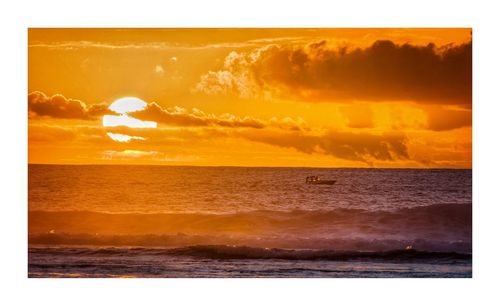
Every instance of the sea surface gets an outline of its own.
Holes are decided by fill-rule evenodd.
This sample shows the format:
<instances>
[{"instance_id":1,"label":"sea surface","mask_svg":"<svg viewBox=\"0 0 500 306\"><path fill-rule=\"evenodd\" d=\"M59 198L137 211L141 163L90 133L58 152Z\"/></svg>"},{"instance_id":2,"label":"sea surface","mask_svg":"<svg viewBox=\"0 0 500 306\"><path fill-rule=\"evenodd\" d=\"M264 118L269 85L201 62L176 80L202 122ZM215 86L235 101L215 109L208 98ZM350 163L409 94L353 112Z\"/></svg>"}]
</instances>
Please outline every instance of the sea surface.
<instances>
[{"instance_id":1,"label":"sea surface","mask_svg":"<svg viewBox=\"0 0 500 306\"><path fill-rule=\"evenodd\" d=\"M196 167L109 165L28 165L29 230L28 277L345 277L472 277L472 170L418 169L336 169L288 168ZM327 180L337 180L335 185L313 185L305 183L306 177L314 175Z\"/></svg>"}]
</instances>

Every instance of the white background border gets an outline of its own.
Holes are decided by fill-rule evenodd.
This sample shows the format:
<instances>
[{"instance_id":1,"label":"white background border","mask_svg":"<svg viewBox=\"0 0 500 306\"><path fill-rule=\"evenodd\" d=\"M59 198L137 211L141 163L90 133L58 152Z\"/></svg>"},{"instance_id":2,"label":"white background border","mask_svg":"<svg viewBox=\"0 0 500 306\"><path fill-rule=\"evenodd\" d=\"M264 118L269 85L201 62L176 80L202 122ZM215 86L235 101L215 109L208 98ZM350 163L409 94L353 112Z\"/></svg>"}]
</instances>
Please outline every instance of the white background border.
<instances>
[{"instance_id":1,"label":"white background border","mask_svg":"<svg viewBox=\"0 0 500 306\"><path fill-rule=\"evenodd\" d=\"M226 305L286 305L343 304L420 305L424 303L449 305L498 304L496 278L499 272L498 224L500 199L498 193L499 119L499 34L498 10L492 1L484 5L469 1L404 1L400 0L358 1L257 1L200 1L182 0L178 2L156 1L88 1L3 1L0 15L1 29L0 65L2 100L1 191L1 274L0 304L5 305L120 305L154 304L173 305L209 304ZM27 279L27 54L27 27L473 27L474 72L473 133L473 220L474 224L473 279L442 280L438 279L409 280L395 279L264 279L201 279L163 279L121 280L89 279L83 280Z\"/></svg>"}]
</instances>

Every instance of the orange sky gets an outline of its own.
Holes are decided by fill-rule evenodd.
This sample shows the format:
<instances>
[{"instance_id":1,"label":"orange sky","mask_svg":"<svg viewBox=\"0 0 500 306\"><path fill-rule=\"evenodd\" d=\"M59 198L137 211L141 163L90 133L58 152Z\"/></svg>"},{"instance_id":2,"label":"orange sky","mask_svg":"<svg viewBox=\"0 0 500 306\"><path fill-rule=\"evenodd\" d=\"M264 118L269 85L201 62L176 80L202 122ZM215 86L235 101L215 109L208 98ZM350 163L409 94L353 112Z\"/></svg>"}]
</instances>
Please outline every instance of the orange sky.
<instances>
[{"instance_id":1,"label":"orange sky","mask_svg":"<svg viewBox=\"0 0 500 306\"><path fill-rule=\"evenodd\" d=\"M472 29L30 29L28 45L28 133L28 163L87 164L129 163L134 164L334 167L421 167L472 168ZM123 97L136 97L148 103L144 109L127 114L132 118L157 123L157 128L103 127L103 116L120 116L107 108L116 100ZM127 135L128 141L115 141L108 133Z\"/></svg>"}]
</instances>

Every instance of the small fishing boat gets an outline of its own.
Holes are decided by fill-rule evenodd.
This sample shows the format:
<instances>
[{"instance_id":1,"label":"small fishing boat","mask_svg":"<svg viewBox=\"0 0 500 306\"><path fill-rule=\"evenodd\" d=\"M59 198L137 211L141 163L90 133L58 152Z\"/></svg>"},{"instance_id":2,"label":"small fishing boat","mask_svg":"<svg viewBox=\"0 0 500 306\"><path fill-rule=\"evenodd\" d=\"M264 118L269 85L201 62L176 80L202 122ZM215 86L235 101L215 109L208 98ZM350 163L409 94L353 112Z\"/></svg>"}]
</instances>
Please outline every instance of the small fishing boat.
<instances>
[{"instance_id":1,"label":"small fishing boat","mask_svg":"<svg viewBox=\"0 0 500 306\"><path fill-rule=\"evenodd\" d=\"M317 176L310 176L306 178L306 183L309 184L315 184L330 185L334 185L336 182L336 180L323 180L321 179Z\"/></svg>"}]
</instances>

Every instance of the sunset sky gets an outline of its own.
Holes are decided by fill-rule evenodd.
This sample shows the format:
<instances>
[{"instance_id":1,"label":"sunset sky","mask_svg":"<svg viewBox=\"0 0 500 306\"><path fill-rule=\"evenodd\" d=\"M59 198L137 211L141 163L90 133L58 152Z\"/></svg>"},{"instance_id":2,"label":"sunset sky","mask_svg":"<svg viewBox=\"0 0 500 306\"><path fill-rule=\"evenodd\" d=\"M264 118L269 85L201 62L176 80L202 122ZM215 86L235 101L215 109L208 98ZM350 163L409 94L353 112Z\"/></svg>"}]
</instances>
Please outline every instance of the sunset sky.
<instances>
[{"instance_id":1,"label":"sunset sky","mask_svg":"<svg viewBox=\"0 0 500 306\"><path fill-rule=\"evenodd\" d=\"M472 34L471 29L28 29L28 163L73 164L141 164L225 166L374 167L417 167L472 168ZM128 97L111 107L115 100Z\"/></svg>"}]
</instances>

